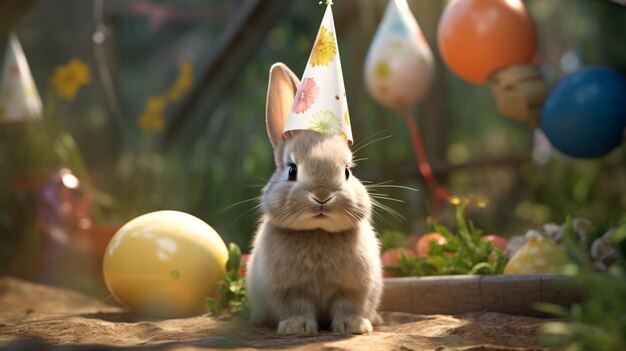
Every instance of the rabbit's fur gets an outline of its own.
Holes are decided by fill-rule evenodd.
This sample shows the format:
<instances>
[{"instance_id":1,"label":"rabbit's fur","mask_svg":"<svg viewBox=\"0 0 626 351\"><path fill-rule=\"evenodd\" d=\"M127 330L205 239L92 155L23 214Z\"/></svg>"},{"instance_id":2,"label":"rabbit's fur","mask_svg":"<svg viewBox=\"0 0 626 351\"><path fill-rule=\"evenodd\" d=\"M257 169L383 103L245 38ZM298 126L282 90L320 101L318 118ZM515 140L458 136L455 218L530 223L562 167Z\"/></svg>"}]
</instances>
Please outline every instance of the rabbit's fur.
<instances>
[{"instance_id":1,"label":"rabbit's fur","mask_svg":"<svg viewBox=\"0 0 626 351\"><path fill-rule=\"evenodd\" d=\"M276 170L263 192L261 206L264 214L254 240L246 281L253 325L278 326L278 334L317 334L318 324L329 325L334 332L363 333L372 332L372 325L382 322L377 311L382 291L382 280L379 243L370 223L372 205L366 189L350 172L346 180L346 168L352 164L352 154L345 139L339 136L303 131L293 133L284 141L282 131L300 81L285 65L279 63L271 67L266 113L268 133L275 152ZM297 165L297 180L288 181L288 171L291 163Z\"/></svg>"}]
</instances>

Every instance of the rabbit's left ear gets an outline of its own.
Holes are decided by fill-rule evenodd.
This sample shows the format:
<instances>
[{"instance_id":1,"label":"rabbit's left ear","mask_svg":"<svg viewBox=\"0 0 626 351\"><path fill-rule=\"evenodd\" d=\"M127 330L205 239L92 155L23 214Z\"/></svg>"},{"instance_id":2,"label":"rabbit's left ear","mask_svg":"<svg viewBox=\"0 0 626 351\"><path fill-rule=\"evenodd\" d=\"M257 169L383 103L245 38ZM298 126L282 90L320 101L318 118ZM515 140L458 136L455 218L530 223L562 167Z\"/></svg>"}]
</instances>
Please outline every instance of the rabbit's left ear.
<instances>
[{"instance_id":1,"label":"rabbit's left ear","mask_svg":"<svg viewBox=\"0 0 626 351\"><path fill-rule=\"evenodd\" d=\"M283 136L283 130L289 116L297 89L300 85L300 81L297 77L287 66L282 63L276 63L271 67L266 107L266 122L268 134L273 147L276 153L284 141Z\"/></svg>"}]
</instances>

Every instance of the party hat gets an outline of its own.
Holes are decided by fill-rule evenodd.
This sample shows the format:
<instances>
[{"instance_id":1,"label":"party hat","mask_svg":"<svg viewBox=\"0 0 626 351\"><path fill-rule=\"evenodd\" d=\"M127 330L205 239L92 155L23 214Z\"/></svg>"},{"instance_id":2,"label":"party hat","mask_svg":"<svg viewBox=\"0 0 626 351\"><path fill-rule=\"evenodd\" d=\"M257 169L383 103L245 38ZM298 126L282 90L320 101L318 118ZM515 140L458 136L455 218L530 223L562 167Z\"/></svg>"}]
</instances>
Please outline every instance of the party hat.
<instances>
[{"instance_id":1,"label":"party hat","mask_svg":"<svg viewBox=\"0 0 626 351\"><path fill-rule=\"evenodd\" d=\"M328 4L310 56L301 80L301 84L297 92L283 132L289 135L291 131L300 130L312 130L324 133L337 134L345 137L350 145L353 141L345 90L331 6Z\"/></svg>"},{"instance_id":2,"label":"party hat","mask_svg":"<svg viewBox=\"0 0 626 351\"><path fill-rule=\"evenodd\" d=\"M424 98L429 89L434 77L434 60L432 52L417 22L410 9L406 0L390 0L367 55L365 66L365 80L367 88L376 100L385 105L396 108L403 108L418 102Z\"/></svg>"},{"instance_id":3,"label":"party hat","mask_svg":"<svg viewBox=\"0 0 626 351\"><path fill-rule=\"evenodd\" d=\"M36 87L27 61L20 43L14 32L9 35L8 45L0 82L0 122L19 122L29 119L34 119L41 118L42 112L42 102Z\"/></svg>"}]
</instances>

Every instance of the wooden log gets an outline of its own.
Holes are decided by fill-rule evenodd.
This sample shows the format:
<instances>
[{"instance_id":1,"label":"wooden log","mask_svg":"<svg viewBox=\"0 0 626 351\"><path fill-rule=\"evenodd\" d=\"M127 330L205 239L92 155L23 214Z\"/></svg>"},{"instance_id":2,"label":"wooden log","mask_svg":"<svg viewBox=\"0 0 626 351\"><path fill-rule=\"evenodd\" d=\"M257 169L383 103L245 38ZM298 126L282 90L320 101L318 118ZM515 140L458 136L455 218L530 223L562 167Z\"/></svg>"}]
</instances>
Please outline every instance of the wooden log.
<instances>
[{"instance_id":1,"label":"wooden log","mask_svg":"<svg viewBox=\"0 0 626 351\"><path fill-rule=\"evenodd\" d=\"M558 275L504 275L484 276L461 275L451 276L386 278L384 292L381 304L380 310L387 311L405 312L419 314L458 314L468 312L499 312L518 315L535 316L545 316L542 312L535 309L534 303L550 303L567 306L579 300L578 294L563 287L565 277Z\"/></svg>"}]
</instances>

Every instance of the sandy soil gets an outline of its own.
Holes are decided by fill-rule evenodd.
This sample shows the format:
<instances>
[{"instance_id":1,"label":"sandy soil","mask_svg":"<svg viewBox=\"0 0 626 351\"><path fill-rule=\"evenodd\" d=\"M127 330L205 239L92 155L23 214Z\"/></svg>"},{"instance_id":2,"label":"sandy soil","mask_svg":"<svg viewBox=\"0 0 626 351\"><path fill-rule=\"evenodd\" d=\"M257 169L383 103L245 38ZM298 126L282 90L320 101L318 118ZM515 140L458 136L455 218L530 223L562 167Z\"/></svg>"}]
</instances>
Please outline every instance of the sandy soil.
<instances>
[{"instance_id":1,"label":"sandy soil","mask_svg":"<svg viewBox=\"0 0 626 351\"><path fill-rule=\"evenodd\" d=\"M15 350L118 350L122 349L143 350L187 350L229 348L251 349L350 350L538 350L537 327L546 320L495 313L469 313L455 316L441 315L421 315L393 312L381 313L386 322L371 334L359 336L334 334L325 330L315 337L279 337L270 328L252 328L241 322L215 319L207 315L190 318L165 320L151 320L129 313L120 307L110 306L72 291L39 285L3 276L0 280L0 348Z\"/></svg>"}]
</instances>

